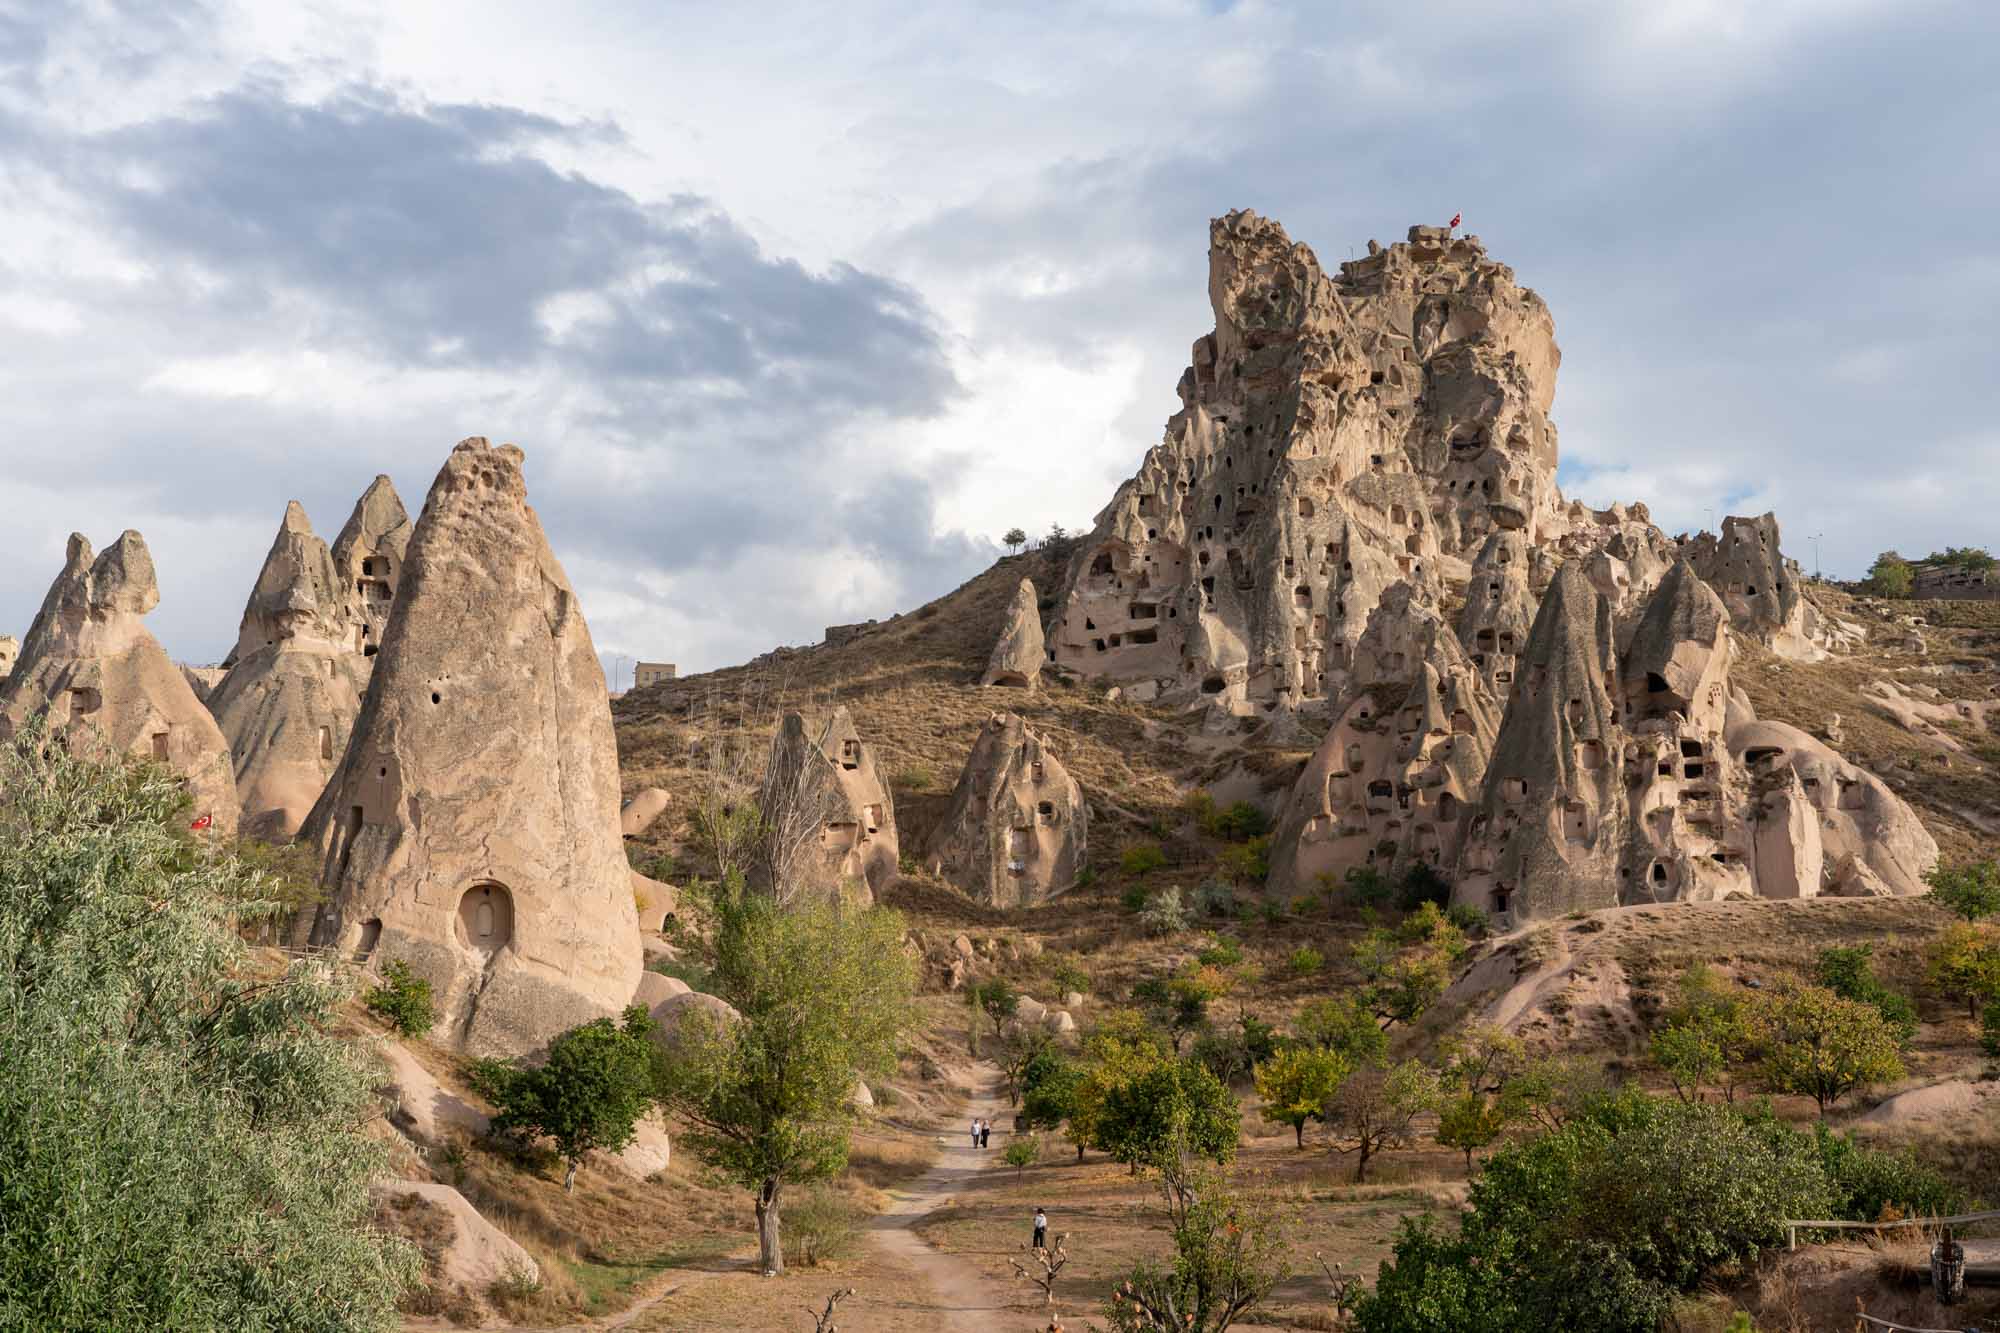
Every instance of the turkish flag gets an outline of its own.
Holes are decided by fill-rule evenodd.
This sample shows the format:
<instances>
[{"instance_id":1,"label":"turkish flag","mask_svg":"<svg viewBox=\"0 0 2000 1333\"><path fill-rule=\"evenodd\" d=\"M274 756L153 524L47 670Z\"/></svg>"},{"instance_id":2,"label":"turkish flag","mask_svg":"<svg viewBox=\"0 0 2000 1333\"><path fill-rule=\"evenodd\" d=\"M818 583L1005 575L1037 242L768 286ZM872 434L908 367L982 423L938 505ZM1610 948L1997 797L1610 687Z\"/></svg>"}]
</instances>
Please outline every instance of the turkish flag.
<instances>
[{"instance_id":1,"label":"turkish flag","mask_svg":"<svg viewBox=\"0 0 2000 1333\"><path fill-rule=\"evenodd\" d=\"M204 831L212 826L212 814L204 813L194 820L190 826L191 830L198 831Z\"/></svg>"},{"instance_id":2,"label":"turkish flag","mask_svg":"<svg viewBox=\"0 0 2000 1333\"><path fill-rule=\"evenodd\" d=\"M1461 224L1462 215L1455 213L1448 226L1454 228Z\"/></svg>"}]
</instances>

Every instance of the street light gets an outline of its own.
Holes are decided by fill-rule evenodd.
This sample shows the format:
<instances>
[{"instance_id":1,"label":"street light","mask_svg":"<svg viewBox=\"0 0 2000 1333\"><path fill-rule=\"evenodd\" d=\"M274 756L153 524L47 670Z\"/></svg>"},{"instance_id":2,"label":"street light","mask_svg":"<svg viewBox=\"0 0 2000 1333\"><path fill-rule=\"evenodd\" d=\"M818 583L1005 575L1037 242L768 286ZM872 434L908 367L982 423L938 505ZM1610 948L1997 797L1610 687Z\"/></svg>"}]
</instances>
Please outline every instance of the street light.
<instances>
[{"instance_id":1,"label":"street light","mask_svg":"<svg viewBox=\"0 0 2000 1333\"><path fill-rule=\"evenodd\" d=\"M1815 581L1823 581L1820 558L1820 542L1824 532L1812 534L1809 540L1814 544L1815 556Z\"/></svg>"}]
</instances>

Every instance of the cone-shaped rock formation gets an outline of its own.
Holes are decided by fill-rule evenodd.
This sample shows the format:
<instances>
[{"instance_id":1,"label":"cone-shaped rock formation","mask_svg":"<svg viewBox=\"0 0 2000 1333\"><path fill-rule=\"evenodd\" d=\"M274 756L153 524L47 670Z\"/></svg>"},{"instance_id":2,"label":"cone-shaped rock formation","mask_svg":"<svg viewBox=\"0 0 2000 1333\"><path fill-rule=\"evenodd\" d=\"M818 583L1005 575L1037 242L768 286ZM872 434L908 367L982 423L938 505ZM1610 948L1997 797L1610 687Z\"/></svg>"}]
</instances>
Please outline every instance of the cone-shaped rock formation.
<instances>
[{"instance_id":1,"label":"cone-shaped rock formation","mask_svg":"<svg viewBox=\"0 0 2000 1333\"><path fill-rule=\"evenodd\" d=\"M435 480L402 559L390 568L395 594L353 740L300 837L318 848L327 895L311 928L312 941L351 953L401 959L430 981L439 999L442 1037L476 1053L523 1053L579 1022L616 1011L632 997L641 969L640 941L621 834L616 750L605 680L576 598L526 500L521 450L471 438L457 445ZM383 559L380 546L356 560Z\"/></svg>"},{"instance_id":2,"label":"cone-shaped rock formation","mask_svg":"<svg viewBox=\"0 0 2000 1333\"><path fill-rule=\"evenodd\" d=\"M1046 653L1037 595L1033 583L1024 577L1018 586L1010 602L1005 622L980 682L982 686L1012 686L1034 690L1046 657Z\"/></svg>"},{"instance_id":3,"label":"cone-shaped rock formation","mask_svg":"<svg viewBox=\"0 0 2000 1333\"><path fill-rule=\"evenodd\" d=\"M93 561L91 544L78 533L70 536L65 567L51 586L0 696L0 735L8 735L39 717L76 744L93 735L115 752L160 760L182 777L194 800L196 818L206 815L218 832L235 832L238 804L225 739L181 672L143 624L143 618L160 600L155 570L142 536L129 530Z\"/></svg>"},{"instance_id":4,"label":"cone-shaped rock formation","mask_svg":"<svg viewBox=\"0 0 2000 1333\"><path fill-rule=\"evenodd\" d=\"M409 517L388 476L379 474L359 499L331 548L332 561L341 578L356 651L371 657L378 651L403 572L406 549L412 535Z\"/></svg>"},{"instance_id":5,"label":"cone-shaped rock formation","mask_svg":"<svg viewBox=\"0 0 2000 1333\"><path fill-rule=\"evenodd\" d=\"M799 893L843 894L866 902L891 883L899 867L899 846L893 800L887 783L877 771L872 748L864 744L846 707L835 708L816 741L810 738L804 719L798 713L786 713L775 736L759 800L765 826L762 877L786 898Z\"/></svg>"},{"instance_id":6,"label":"cone-shaped rock formation","mask_svg":"<svg viewBox=\"0 0 2000 1333\"><path fill-rule=\"evenodd\" d=\"M1005 908L1039 904L1073 887L1087 855L1088 810L1079 787L1039 736L1012 713L995 713L982 727L940 825L927 841L926 859L934 872L978 900Z\"/></svg>"},{"instance_id":7,"label":"cone-shaped rock formation","mask_svg":"<svg viewBox=\"0 0 2000 1333\"><path fill-rule=\"evenodd\" d=\"M273 841L290 839L312 810L346 747L367 684L369 661L356 646L358 620L352 592L323 541L314 534L302 506L291 502L247 603L227 673L206 700L230 745L245 833Z\"/></svg>"}]
</instances>

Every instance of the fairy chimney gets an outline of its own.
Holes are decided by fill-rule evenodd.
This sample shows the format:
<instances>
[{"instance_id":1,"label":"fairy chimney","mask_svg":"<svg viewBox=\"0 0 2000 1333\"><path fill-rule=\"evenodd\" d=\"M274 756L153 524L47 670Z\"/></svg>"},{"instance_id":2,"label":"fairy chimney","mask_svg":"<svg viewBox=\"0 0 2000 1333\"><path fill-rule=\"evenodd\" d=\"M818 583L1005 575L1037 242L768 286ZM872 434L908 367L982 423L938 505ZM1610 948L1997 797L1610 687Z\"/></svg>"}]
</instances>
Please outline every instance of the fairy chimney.
<instances>
[{"instance_id":1,"label":"fairy chimney","mask_svg":"<svg viewBox=\"0 0 2000 1333\"><path fill-rule=\"evenodd\" d=\"M340 578L355 650L369 658L378 653L403 572L406 549L413 535L409 517L389 477L379 474L359 499L330 550L333 563Z\"/></svg>"},{"instance_id":2,"label":"fairy chimney","mask_svg":"<svg viewBox=\"0 0 2000 1333\"><path fill-rule=\"evenodd\" d=\"M1041 738L1012 713L995 713L982 726L941 823L928 840L925 858L933 872L980 901L1002 907L1034 906L1073 888L1087 857L1088 810L1080 788Z\"/></svg>"},{"instance_id":3,"label":"fairy chimney","mask_svg":"<svg viewBox=\"0 0 2000 1333\"><path fill-rule=\"evenodd\" d=\"M877 770L872 748L863 743L846 707L836 708L815 740L809 737L805 721L798 713L786 713L776 733L759 799L765 828L762 876L767 885L783 896L806 892L844 896L865 902L890 885L899 869L899 846L893 801L887 782Z\"/></svg>"},{"instance_id":4,"label":"fairy chimney","mask_svg":"<svg viewBox=\"0 0 2000 1333\"><path fill-rule=\"evenodd\" d=\"M314 534L302 506L291 501L246 605L227 671L205 700L230 745L245 834L276 842L290 839L313 808L345 749L366 688L369 660L356 648L350 591L325 543Z\"/></svg>"},{"instance_id":5,"label":"fairy chimney","mask_svg":"<svg viewBox=\"0 0 2000 1333\"><path fill-rule=\"evenodd\" d=\"M93 736L113 752L161 761L181 777L193 799L196 818L207 816L213 828L226 834L236 831L238 803L225 739L181 672L143 624L143 617L159 603L155 569L142 536L129 530L93 560L91 544L80 534L70 535L65 566L52 584L0 695L0 736L8 736L38 718L76 745Z\"/></svg>"},{"instance_id":6,"label":"fairy chimney","mask_svg":"<svg viewBox=\"0 0 2000 1333\"><path fill-rule=\"evenodd\" d=\"M394 594L367 693L346 752L300 836L318 852L327 898L310 926L310 941L351 956L401 960L430 982L439 1001L443 1039L477 1054L526 1054L573 1025L616 1012L632 997L641 969L640 938L621 835L617 758L605 679L573 591L526 499L520 449L475 438L458 443L436 478L401 559L388 567Z\"/></svg>"},{"instance_id":7,"label":"fairy chimney","mask_svg":"<svg viewBox=\"0 0 2000 1333\"><path fill-rule=\"evenodd\" d=\"M1023 577L1013 594L1002 629L980 682L982 686L1012 686L1033 690L1037 684L1046 653L1037 595L1032 581Z\"/></svg>"}]
</instances>

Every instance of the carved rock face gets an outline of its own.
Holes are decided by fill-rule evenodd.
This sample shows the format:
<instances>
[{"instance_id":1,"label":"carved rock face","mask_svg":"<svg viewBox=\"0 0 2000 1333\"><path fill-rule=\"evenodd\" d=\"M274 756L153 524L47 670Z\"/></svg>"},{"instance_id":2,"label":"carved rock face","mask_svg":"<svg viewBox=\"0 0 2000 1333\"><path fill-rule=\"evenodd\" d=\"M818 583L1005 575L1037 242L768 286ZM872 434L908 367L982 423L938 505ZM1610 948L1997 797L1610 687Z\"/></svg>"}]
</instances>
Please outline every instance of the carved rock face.
<instances>
[{"instance_id":1,"label":"carved rock face","mask_svg":"<svg viewBox=\"0 0 2000 1333\"><path fill-rule=\"evenodd\" d=\"M996 713L983 726L955 788L946 815L927 843L925 856L935 872L976 899L998 906L1029 906L1044 902L1072 888L1087 856L1088 810L1079 787L1041 738L1012 713Z\"/></svg>"},{"instance_id":2,"label":"carved rock face","mask_svg":"<svg viewBox=\"0 0 2000 1333\"><path fill-rule=\"evenodd\" d=\"M846 707L833 711L817 740L810 739L804 719L798 713L785 714L775 738L760 801L771 840L787 849L777 873L790 880L781 891L844 895L865 902L890 885L899 869L899 845L892 794L876 767L873 749L863 742Z\"/></svg>"},{"instance_id":3,"label":"carved rock face","mask_svg":"<svg viewBox=\"0 0 2000 1333\"><path fill-rule=\"evenodd\" d=\"M431 982L440 1003L440 1037L477 1053L521 1054L577 1023L618 1011L632 996L642 968L639 934L621 834L616 750L605 680L573 591L526 502L521 450L472 438L459 444L441 469L415 526L353 739L300 837L318 850L328 897L309 929L312 941L351 954L401 959Z\"/></svg>"},{"instance_id":4,"label":"carved rock face","mask_svg":"<svg viewBox=\"0 0 2000 1333\"><path fill-rule=\"evenodd\" d=\"M70 537L66 564L50 589L0 695L0 734L9 735L38 717L79 745L92 738L113 752L161 761L181 776L193 798L196 816L207 815L216 831L235 832L238 803L225 739L187 680L143 624L143 618L160 600L154 567L142 536L129 530L94 560L89 542L78 533Z\"/></svg>"},{"instance_id":5,"label":"carved rock face","mask_svg":"<svg viewBox=\"0 0 2000 1333\"><path fill-rule=\"evenodd\" d=\"M1004 623L980 683L984 686L1010 686L1032 690L1036 687L1045 658L1045 646L1037 595L1033 583L1023 578L1010 601Z\"/></svg>"}]
</instances>

